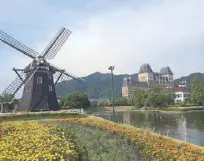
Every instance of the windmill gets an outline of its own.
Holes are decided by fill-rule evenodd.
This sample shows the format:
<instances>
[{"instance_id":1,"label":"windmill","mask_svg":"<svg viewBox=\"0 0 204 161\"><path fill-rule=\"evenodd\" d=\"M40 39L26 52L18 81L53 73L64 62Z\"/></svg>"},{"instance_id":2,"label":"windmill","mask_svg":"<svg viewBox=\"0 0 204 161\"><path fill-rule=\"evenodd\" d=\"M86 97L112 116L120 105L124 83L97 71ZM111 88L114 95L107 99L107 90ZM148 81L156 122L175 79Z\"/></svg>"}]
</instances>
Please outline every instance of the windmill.
<instances>
[{"instance_id":1,"label":"windmill","mask_svg":"<svg viewBox=\"0 0 204 161\"><path fill-rule=\"evenodd\" d=\"M22 44L16 40L12 37L0 30L0 41L22 53L32 59L32 62L23 69L17 69L13 68L13 71L17 74L17 78L3 91L2 95L9 95L14 98L18 91L23 87L23 95L19 107L20 110L29 110L33 111L48 110L58 110L60 109L57 98L55 90L55 85L60 81L66 81L72 79L78 80L79 82L86 83L83 79L73 75L58 67L48 62L50 60L54 58L57 53L66 41L72 32L62 27L41 54Z\"/></svg>"}]
</instances>

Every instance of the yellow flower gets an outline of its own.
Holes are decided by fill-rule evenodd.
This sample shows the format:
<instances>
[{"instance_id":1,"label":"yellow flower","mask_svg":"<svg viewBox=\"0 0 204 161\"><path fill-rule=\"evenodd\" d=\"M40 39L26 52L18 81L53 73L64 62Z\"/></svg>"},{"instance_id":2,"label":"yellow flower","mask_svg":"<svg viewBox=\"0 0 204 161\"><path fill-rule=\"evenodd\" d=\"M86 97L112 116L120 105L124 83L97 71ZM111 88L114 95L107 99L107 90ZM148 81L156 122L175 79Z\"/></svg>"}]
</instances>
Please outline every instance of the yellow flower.
<instances>
[{"instance_id":1,"label":"yellow flower","mask_svg":"<svg viewBox=\"0 0 204 161\"><path fill-rule=\"evenodd\" d=\"M72 158L73 161L77 159L78 157L74 144L68 139L59 133L59 129L53 125L46 125L35 122L7 122L7 123L1 123L4 134L0 140L0 161L7 160L58 160L66 158ZM67 150L69 153L62 153Z\"/></svg>"}]
</instances>

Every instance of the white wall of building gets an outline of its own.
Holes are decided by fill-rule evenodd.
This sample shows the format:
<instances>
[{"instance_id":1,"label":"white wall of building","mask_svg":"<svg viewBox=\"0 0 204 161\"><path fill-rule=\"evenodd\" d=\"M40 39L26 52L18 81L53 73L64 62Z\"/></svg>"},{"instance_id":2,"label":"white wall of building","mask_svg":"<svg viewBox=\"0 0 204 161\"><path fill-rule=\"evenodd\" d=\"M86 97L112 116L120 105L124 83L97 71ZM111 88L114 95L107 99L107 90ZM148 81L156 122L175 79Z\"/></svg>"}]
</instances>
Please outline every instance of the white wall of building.
<instances>
[{"instance_id":1,"label":"white wall of building","mask_svg":"<svg viewBox=\"0 0 204 161\"><path fill-rule=\"evenodd\" d=\"M179 91L181 92L175 92L176 98L175 97L175 102L185 102L187 98L188 100L189 98L189 92Z\"/></svg>"}]
</instances>

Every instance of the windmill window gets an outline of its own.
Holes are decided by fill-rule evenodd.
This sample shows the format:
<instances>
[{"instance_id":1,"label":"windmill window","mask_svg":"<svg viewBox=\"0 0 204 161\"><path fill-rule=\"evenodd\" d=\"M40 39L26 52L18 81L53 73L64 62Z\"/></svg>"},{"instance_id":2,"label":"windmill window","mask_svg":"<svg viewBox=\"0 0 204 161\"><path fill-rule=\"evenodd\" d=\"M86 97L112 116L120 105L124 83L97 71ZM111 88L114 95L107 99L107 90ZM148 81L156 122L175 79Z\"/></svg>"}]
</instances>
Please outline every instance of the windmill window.
<instances>
[{"instance_id":1,"label":"windmill window","mask_svg":"<svg viewBox=\"0 0 204 161\"><path fill-rule=\"evenodd\" d=\"M27 91L30 91L31 90L31 86L28 86L27 89Z\"/></svg>"},{"instance_id":2,"label":"windmill window","mask_svg":"<svg viewBox=\"0 0 204 161\"><path fill-rule=\"evenodd\" d=\"M42 77L37 77L37 84L42 84Z\"/></svg>"},{"instance_id":3,"label":"windmill window","mask_svg":"<svg viewBox=\"0 0 204 161\"><path fill-rule=\"evenodd\" d=\"M49 91L53 91L52 85L49 85Z\"/></svg>"}]
</instances>

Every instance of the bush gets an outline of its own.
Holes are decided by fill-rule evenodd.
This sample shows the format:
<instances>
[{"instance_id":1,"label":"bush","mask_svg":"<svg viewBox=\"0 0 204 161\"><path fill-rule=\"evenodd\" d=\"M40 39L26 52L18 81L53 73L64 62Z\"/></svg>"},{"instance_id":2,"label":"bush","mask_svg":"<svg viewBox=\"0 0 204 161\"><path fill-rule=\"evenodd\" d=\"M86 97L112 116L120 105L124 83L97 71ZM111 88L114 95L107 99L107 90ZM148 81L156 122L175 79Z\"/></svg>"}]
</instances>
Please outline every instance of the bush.
<instances>
[{"instance_id":1,"label":"bush","mask_svg":"<svg viewBox=\"0 0 204 161\"><path fill-rule=\"evenodd\" d=\"M115 99L114 104L116 106L129 106L130 104L128 100L129 99L127 99L123 97L124 98L121 98ZM111 102L111 104L112 104L112 103Z\"/></svg>"},{"instance_id":2,"label":"bush","mask_svg":"<svg viewBox=\"0 0 204 161\"><path fill-rule=\"evenodd\" d=\"M80 92L76 92L72 93L66 97L64 97L64 98L60 100L60 104L62 108L63 109L78 108L85 108L90 107L90 103L87 96L84 94Z\"/></svg>"}]
</instances>

